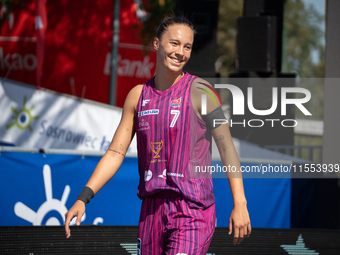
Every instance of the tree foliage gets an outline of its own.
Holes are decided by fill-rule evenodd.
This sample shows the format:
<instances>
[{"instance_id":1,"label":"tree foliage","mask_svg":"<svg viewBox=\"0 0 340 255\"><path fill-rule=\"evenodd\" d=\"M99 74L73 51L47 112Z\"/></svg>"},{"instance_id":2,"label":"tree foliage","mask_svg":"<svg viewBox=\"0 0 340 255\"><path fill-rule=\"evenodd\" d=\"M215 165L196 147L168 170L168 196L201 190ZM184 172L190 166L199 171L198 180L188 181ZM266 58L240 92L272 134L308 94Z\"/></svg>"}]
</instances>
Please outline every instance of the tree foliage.
<instances>
[{"instance_id":1,"label":"tree foliage","mask_svg":"<svg viewBox=\"0 0 340 255\"><path fill-rule=\"evenodd\" d=\"M175 11L176 4L177 0L150 0L146 1L142 1L141 9L147 13L144 20L142 28L138 31L137 35L141 37L141 41L144 46L149 46L152 41L155 35L156 30L158 26L164 18L164 17L173 15Z\"/></svg>"},{"instance_id":2,"label":"tree foliage","mask_svg":"<svg viewBox=\"0 0 340 255\"><path fill-rule=\"evenodd\" d=\"M300 78L323 78L325 71L325 48L323 42L325 35L321 25L326 18L318 12L313 5L306 6L304 2L300 0L286 0L284 20L284 30L283 59L282 68L284 72L296 72ZM323 119L323 109L324 85L322 80L309 79L307 80L301 80L297 86L306 88L311 92L312 96L311 100L306 105L314 119ZM304 118L305 116L300 111L296 111L296 117Z\"/></svg>"},{"instance_id":3,"label":"tree foliage","mask_svg":"<svg viewBox=\"0 0 340 255\"><path fill-rule=\"evenodd\" d=\"M296 72L300 77L305 78L317 77L321 78L324 77L325 58L324 47L320 38L324 37L324 33L320 26L325 17L319 13L312 4L308 7L300 0L286 0L284 20L284 38L285 38L283 50L283 70L286 72Z\"/></svg>"},{"instance_id":4,"label":"tree foliage","mask_svg":"<svg viewBox=\"0 0 340 255\"><path fill-rule=\"evenodd\" d=\"M20 8L23 4L23 1L25 0L0 0L0 35L1 33L1 28L4 21L9 19L9 16L12 11L13 4L18 4Z\"/></svg>"},{"instance_id":5,"label":"tree foliage","mask_svg":"<svg viewBox=\"0 0 340 255\"><path fill-rule=\"evenodd\" d=\"M217 38L216 66L216 72L220 73L221 77L227 77L231 73L235 72L236 50L237 22L237 19L242 16L243 6L243 0L225 0L221 1L220 0L219 11L218 27Z\"/></svg>"}]
</instances>

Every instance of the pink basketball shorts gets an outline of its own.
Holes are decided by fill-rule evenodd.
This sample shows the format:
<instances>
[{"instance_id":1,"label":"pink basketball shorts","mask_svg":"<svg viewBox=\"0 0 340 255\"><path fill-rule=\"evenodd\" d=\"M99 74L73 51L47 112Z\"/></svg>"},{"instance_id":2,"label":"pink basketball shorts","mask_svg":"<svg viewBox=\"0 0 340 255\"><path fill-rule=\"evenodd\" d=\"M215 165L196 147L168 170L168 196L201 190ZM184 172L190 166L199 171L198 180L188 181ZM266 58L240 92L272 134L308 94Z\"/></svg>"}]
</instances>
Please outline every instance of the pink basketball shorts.
<instances>
[{"instance_id":1,"label":"pink basketball shorts","mask_svg":"<svg viewBox=\"0 0 340 255\"><path fill-rule=\"evenodd\" d=\"M216 217L215 210L215 203L206 209L201 209L193 208L183 197L156 198L145 198L142 203L139 223L138 238L138 255L159 255L163 254L170 255L195 255L206 254L208 250L215 228L215 221Z\"/></svg>"}]
</instances>

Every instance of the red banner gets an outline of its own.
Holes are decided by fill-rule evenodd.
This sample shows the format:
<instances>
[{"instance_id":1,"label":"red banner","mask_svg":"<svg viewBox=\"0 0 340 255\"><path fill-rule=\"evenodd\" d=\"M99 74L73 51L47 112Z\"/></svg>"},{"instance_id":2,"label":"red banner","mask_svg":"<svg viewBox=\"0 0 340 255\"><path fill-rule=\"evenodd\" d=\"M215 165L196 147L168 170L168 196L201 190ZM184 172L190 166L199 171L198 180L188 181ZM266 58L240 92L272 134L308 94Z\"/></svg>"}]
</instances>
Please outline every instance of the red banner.
<instances>
[{"instance_id":1,"label":"red banner","mask_svg":"<svg viewBox=\"0 0 340 255\"><path fill-rule=\"evenodd\" d=\"M37 42L35 31L35 6L34 1L29 2L25 1L23 6L20 10L14 6L13 11L9 16L9 20L3 23L1 28L2 32L0 38L0 76L24 82L35 85L36 81L35 76L36 78L37 59L35 54L36 40Z\"/></svg>"},{"instance_id":2,"label":"red banner","mask_svg":"<svg viewBox=\"0 0 340 255\"><path fill-rule=\"evenodd\" d=\"M61 0L59 1L48 1L46 6L48 27L46 33L41 87L105 103L109 100L110 63L112 39L112 32L114 1L110 0ZM38 86L37 71L42 53L36 50L39 39L35 26L36 7L35 2L39 0L24 1L23 7L13 6L13 13L12 18L4 23L0 40L0 76ZM117 106L122 107L127 94L134 85L143 83L154 75L156 55L154 51L147 55L143 55L143 47L140 43L140 38L136 37L137 30L134 28L140 26L140 22L137 17L137 6L133 0L125 0L120 2L120 32L119 55L117 75Z\"/></svg>"}]
</instances>

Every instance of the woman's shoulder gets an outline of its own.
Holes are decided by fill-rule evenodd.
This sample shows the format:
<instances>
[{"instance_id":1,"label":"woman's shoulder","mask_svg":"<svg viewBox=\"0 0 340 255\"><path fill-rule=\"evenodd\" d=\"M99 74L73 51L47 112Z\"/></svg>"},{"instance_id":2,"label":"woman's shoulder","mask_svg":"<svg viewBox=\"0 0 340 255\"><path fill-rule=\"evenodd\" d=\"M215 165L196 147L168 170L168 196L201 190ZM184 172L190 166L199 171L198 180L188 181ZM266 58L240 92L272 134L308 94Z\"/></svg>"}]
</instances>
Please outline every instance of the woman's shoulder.
<instances>
[{"instance_id":1,"label":"woman's shoulder","mask_svg":"<svg viewBox=\"0 0 340 255\"><path fill-rule=\"evenodd\" d=\"M138 100L142 91L144 84L139 84L135 86L130 90L130 91L128 95L128 97L137 99Z\"/></svg>"},{"instance_id":2,"label":"woman's shoulder","mask_svg":"<svg viewBox=\"0 0 340 255\"><path fill-rule=\"evenodd\" d=\"M194 76L193 84L196 85L204 85L208 87L212 87L212 86L209 82L204 79L197 76L195 78Z\"/></svg>"},{"instance_id":3,"label":"woman's shoulder","mask_svg":"<svg viewBox=\"0 0 340 255\"><path fill-rule=\"evenodd\" d=\"M202 97L200 96L208 91L206 90L210 91L214 89L213 88L211 84L207 81L206 80L196 76L192 82L191 85L191 95L195 97Z\"/></svg>"}]
</instances>

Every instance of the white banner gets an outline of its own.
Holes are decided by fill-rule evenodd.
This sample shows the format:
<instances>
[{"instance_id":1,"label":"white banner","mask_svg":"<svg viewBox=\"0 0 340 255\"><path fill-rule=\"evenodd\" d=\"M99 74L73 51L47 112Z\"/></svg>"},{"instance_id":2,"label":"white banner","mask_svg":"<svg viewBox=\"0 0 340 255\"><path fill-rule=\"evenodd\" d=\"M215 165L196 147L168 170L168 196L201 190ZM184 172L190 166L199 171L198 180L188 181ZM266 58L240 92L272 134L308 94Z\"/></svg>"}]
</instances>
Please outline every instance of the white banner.
<instances>
[{"instance_id":1,"label":"white banner","mask_svg":"<svg viewBox=\"0 0 340 255\"><path fill-rule=\"evenodd\" d=\"M0 142L20 147L36 148L41 149L68 149L98 151L106 151L110 143L116 129L120 121L122 109L115 107L58 93L43 89L37 90L35 87L4 79L0 79ZM128 152L136 154L136 142L134 138Z\"/></svg>"}]
</instances>

